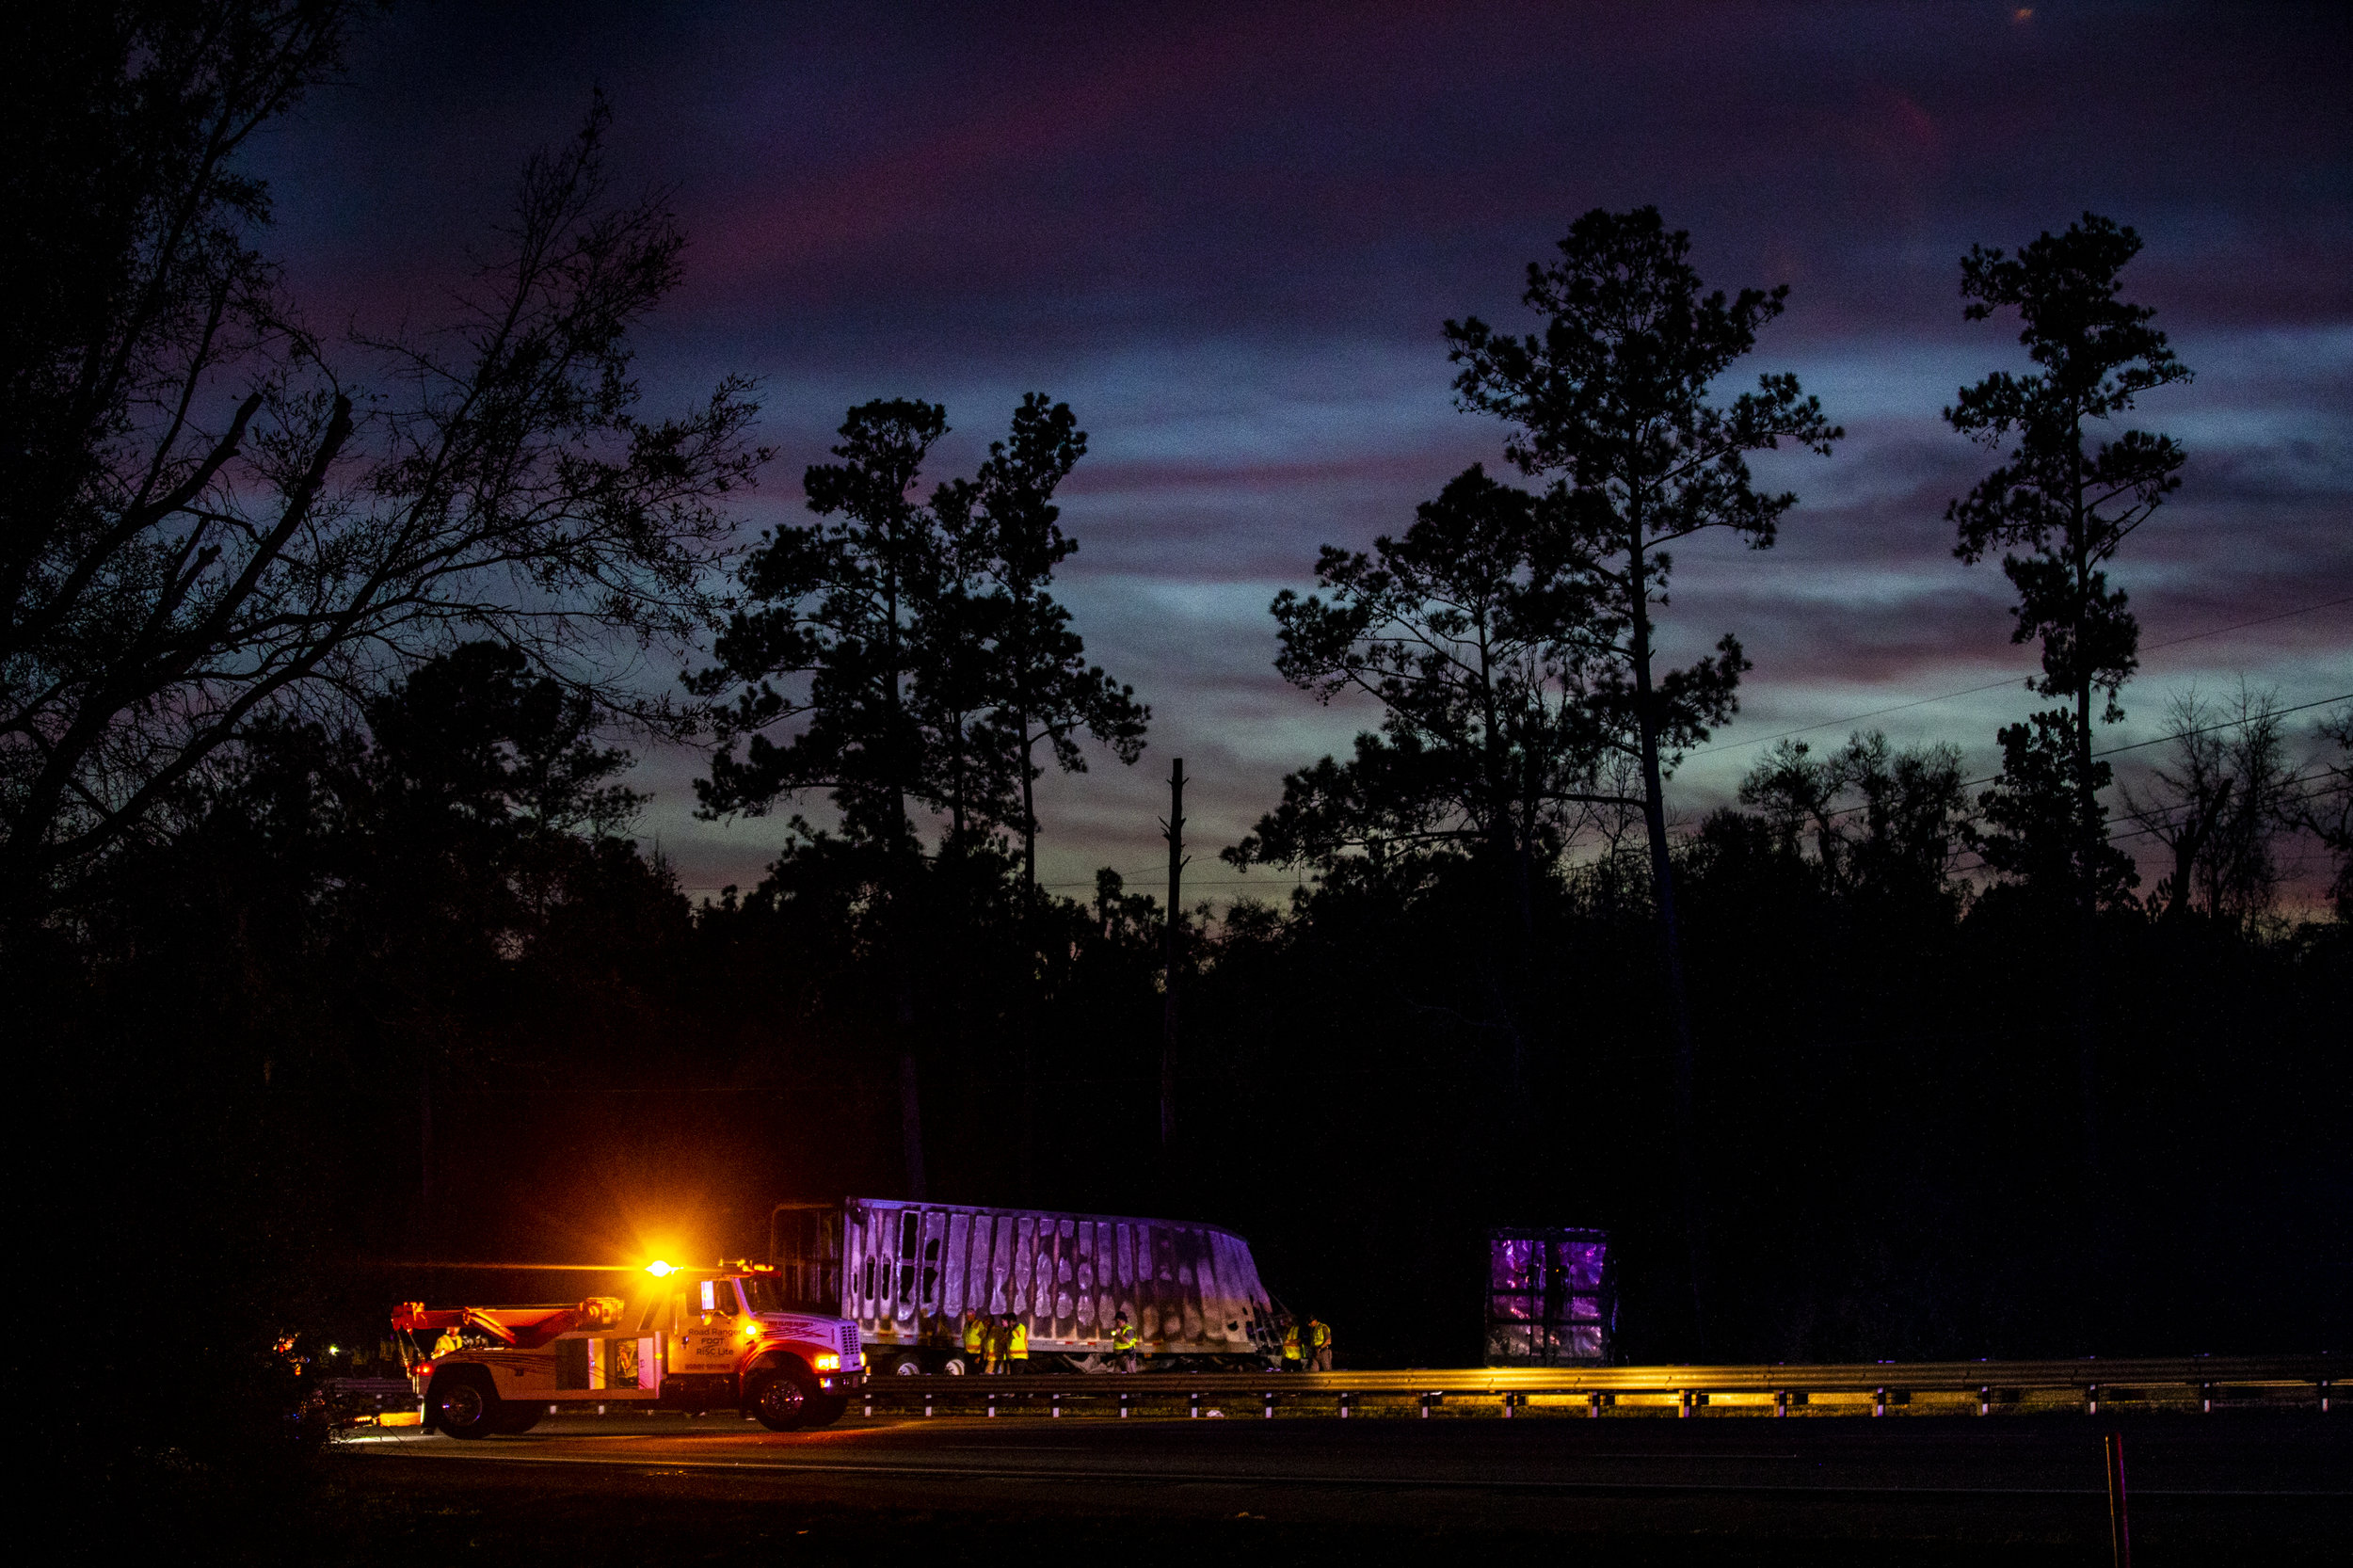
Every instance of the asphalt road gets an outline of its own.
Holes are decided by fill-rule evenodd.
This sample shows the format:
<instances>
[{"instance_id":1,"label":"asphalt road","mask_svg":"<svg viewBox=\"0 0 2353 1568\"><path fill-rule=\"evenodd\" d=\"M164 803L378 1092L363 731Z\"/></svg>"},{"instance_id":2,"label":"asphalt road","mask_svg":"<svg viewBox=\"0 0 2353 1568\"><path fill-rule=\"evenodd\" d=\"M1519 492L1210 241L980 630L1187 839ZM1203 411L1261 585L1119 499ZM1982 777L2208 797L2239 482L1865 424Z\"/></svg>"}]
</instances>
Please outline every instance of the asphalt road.
<instances>
[{"instance_id":1,"label":"asphalt road","mask_svg":"<svg viewBox=\"0 0 2353 1568\"><path fill-rule=\"evenodd\" d=\"M1773 1421L1760 1418L1263 1419L1241 1411L1226 1419L852 1418L822 1432L777 1434L728 1416L646 1415L550 1419L526 1436L465 1443L408 1429L359 1432L343 1447L376 1478L430 1489L437 1476L525 1487L595 1485L650 1492L726 1480L732 1496L760 1493L852 1510L923 1509L998 1515L1141 1515L1176 1521L1272 1519L1296 1527L1721 1539L1763 1543L1906 1541L2106 1551L2108 1525L2099 1421L2063 1417ZM2282 1412L2122 1421L2134 1535L2146 1554L2199 1560L2306 1550L2353 1538L2353 1419Z\"/></svg>"}]
</instances>

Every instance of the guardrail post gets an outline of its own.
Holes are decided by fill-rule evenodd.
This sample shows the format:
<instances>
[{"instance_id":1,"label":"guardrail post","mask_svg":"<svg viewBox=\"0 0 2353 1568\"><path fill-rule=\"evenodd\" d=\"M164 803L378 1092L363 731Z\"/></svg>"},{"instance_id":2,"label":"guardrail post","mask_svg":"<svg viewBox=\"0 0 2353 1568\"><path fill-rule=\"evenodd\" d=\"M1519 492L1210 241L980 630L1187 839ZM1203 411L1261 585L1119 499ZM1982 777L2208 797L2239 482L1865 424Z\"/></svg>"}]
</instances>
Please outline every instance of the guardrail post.
<instances>
[{"instance_id":1,"label":"guardrail post","mask_svg":"<svg viewBox=\"0 0 2353 1568\"><path fill-rule=\"evenodd\" d=\"M1267 1390L1262 1393L1263 1408L1263 1417L1270 1420L1274 1418L1276 1396L1273 1390Z\"/></svg>"},{"instance_id":2,"label":"guardrail post","mask_svg":"<svg viewBox=\"0 0 2353 1568\"><path fill-rule=\"evenodd\" d=\"M1694 1401L1692 1390L1678 1390L1678 1419L1689 1418L1693 1415Z\"/></svg>"},{"instance_id":3,"label":"guardrail post","mask_svg":"<svg viewBox=\"0 0 2353 1568\"><path fill-rule=\"evenodd\" d=\"M1990 1416L1992 1405L1991 1390L1989 1385L1981 1385L1978 1390L1978 1414L1981 1417Z\"/></svg>"},{"instance_id":4,"label":"guardrail post","mask_svg":"<svg viewBox=\"0 0 2353 1568\"><path fill-rule=\"evenodd\" d=\"M1059 1419L1063 1414L1062 1403L1063 1396L1059 1391L1050 1395L1050 1417Z\"/></svg>"},{"instance_id":5,"label":"guardrail post","mask_svg":"<svg viewBox=\"0 0 2353 1568\"><path fill-rule=\"evenodd\" d=\"M1788 1390L1783 1389L1774 1391L1774 1418L1786 1418L1788 1412Z\"/></svg>"},{"instance_id":6,"label":"guardrail post","mask_svg":"<svg viewBox=\"0 0 2353 1568\"><path fill-rule=\"evenodd\" d=\"M1338 1415L1341 1419L1349 1418L1352 1414L1353 1397L1351 1392L1343 1391L1338 1394Z\"/></svg>"},{"instance_id":7,"label":"guardrail post","mask_svg":"<svg viewBox=\"0 0 2353 1568\"><path fill-rule=\"evenodd\" d=\"M1119 1394L1119 1418L1128 1418L1130 1413L1130 1394L1124 1390Z\"/></svg>"},{"instance_id":8,"label":"guardrail post","mask_svg":"<svg viewBox=\"0 0 2353 1568\"><path fill-rule=\"evenodd\" d=\"M2097 1416L2099 1402L2099 1384L2092 1383L2086 1385L2085 1396L2087 1416Z\"/></svg>"},{"instance_id":9,"label":"guardrail post","mask_svg":"<svg viewBox=\"0 0 2353 1568\"><path fill-rule=\"evenodd\" d=\"M1197 1418L1201 1417L1202 1396L1199 1391L1193 1391L1189 1394L1189 1418Z\"/></svg>"},{"instance_id":10,"label":"guardrail post","mask_svg":"<svg viewBox=\"0 0 2353 1568\"><path fill-rule=\"evenodd\" d=\"M998 1395L993 1389L987 1394L986 1414L989 1418L995 1418L998 1414Z\"/></svg>"},{"instance_id":11,"label":"guardrail post","mask_svg":"<svg viewBox=\"0 0 2353 1568\"><path fill-rule=\"evenodd\" d=\"M1500 1407L1501 1417L1508 1420L1513 1416L1513 1406L1515 1396L1508 1392L1501 1395Z\"/></svg>"},{"instance_id":12,"label":"guardrail post","mask_svg":"<svg viewBox=\"0 0 2353 1568\"><path fill-rule=\"evenodd\" d=\"M1420 1417L1426 1419L1430 1417L1436 1396L1433 1391L1424 1391L1420 1397Z\"/></svg>"},{"instance_id":13,"label":"guardrail post","mask_svg":"<svg viewBox=\"0 0 2353 1568\"><path fill-rule=\"evenodd\" d=\"M2319 1380L2317 1385L2319 1412L2323 1415L2328 1414L2329 1407L2331 1380L2324 1378Z\"/></svg>"},{"instance_id":14,"label":"guardrail post","mask_svg":"<svg viewBox=\"0 0 2353 1568\"><path fill-rule=\"evenodd\" d=\"M864 1392L863 1400L863 1413L865 1416L871 1418L873 1414L873 1396L871 1382Z\"/></svg>"},{"instance_id":15,"label":"guardrail post","mask_svg":"<svg viewBox=\"0 0 2353 1568\"><path fill-rule=\"evenodd\" d=\"M2131 1553L2122 1450L2121 1432L2113 1431L2105 1433L2104 1442L2108 1498L2110 1507L2113 1560L2118 1568L2131 1568Z\"/></svg>"},{"instance_id":16,"label":"guardrail post","mask_svg":"<svg viewBox=\"0 0 2353 1568\"><path fill-rule=\"evenodd\" d=\"M1873 1414L1874 1417L1884 1417L1887 1408L1887 1394L1884 1386L1874 1390L1874 1400Z\"/></svg>"},{"instance_id":17,"label":"guardrail post","mask_svg":"<svg viewBox=\"0 0 2353 1568\"><path fill-rule=\"evenodd\" d=\"M1588 1393L1589 1419L1597 1419L1601 1417L1604 1400L1601 1392Z\"/></svg>"},{"instance_id":18,"label":"guardrail post","mask_svg":"<svg viewBox=\"0 0 2353 1568\"><path fill-rule=\"evenodd\" d=\"M2214 1385L2210 1383L2200 1384L2200 1390L2202 1414L2212 1414L2214 1406Z\"/></svg>"},{"instance_id":19,"label":"guardrail post","mask_svg":"<svg viewBox=\"0 0 2353 1568\"><path fill-rule=\"evenodd\" d=\"M931 1418L934 1415L934 1396L932 1390L927 1387L924 1392L924 1415L926 1418Z\"/></svg>"}]
</instances>

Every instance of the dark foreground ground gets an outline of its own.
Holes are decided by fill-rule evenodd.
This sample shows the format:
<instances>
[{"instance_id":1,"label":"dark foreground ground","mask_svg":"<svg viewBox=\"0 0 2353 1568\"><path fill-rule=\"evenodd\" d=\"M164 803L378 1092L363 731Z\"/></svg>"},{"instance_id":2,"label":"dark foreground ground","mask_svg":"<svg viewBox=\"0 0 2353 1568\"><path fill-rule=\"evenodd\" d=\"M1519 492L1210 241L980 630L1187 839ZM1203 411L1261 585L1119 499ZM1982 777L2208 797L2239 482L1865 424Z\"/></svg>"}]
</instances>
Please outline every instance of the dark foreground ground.
<instances>
[{"instance_id":1,"label":"dark foreground ground","mask_svg":"<svg viewBox=\"0 0 2353 1568\"><path fill-rule=\"evenodd\" d=\"M777 1435L727 1417L551 1421L524 1438L466 1444L413 1432L361 1433L331 1456L317 1504L249 1541L260 1556L349 1563L780 1564L1102 1560L1128 1568L1374 1561L1497 1563L1598 1554L1609 1563L2105 1563L2110 1559L2099 1423L2080 1418L1822 1420L852 1420L823 1433ZM2135 1549L2139 1563L2345 1561L2353 1534L2353 1420L2281 1413L2124 1421Z\"/></svg>"}]
</instances>

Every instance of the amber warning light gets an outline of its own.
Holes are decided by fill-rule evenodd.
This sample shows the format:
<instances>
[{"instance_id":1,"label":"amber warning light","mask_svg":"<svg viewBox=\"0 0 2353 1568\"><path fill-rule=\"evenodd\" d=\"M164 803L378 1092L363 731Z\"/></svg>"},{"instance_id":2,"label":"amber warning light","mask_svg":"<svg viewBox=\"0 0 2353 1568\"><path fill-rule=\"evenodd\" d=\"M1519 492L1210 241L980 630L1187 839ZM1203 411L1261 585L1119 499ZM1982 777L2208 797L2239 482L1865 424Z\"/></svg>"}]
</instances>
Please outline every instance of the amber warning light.
<instances>
[{"instance_id":1,"label":"amber warning light","mask_svg":"<svg viewBox=\"0 0 2353 1568\"><path fill-rule=\"evenodd\" d=\"M665 1261L657 1259L646 1266L645 1272L658 1278L664 1278L678 1271L674 1267Z\"/></svg>"}]
</instances>

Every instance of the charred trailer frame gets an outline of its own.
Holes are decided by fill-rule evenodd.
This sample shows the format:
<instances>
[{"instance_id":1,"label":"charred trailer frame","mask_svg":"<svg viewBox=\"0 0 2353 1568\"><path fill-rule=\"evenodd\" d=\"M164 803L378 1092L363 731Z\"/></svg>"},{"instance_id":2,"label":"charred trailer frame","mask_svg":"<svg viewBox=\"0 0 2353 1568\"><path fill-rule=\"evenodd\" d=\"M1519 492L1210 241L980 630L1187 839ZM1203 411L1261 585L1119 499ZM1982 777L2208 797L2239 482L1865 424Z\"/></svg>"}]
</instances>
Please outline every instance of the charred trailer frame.
<instances>
[{"instance_id":1,"label":"charred trailer frame","mask_svg":"<svg viewBox=\"0 0 2353 1568\"><path fill-rule=\"evenodd\" d=\"M1610 1360L1617 1315L1616 1275L1607 1231L1548 1227L1500 1227L1489 1230L1484 1348L1487 1367L1599 1365Z\"/></svg>"},{"instance_id":2,"label":"charred trailer frame","mask_svg":"<svg viewBox=\"0 0 2353 1568\"><path fill-rule=\"evenodd\" d=\"M1113 1315L1124 1311L1137 1331L1143 1362L1160 1368L1266 1368L1280 1357L1275 1306L1260 1281L1246 1240L1222 1227L1194 1222L852 1197L827 1204L778 1204L772 1214L770 1256L790 1300L856 1322L874 1370L972 1372L961 1345L965 1312L1013 1316L1026 1326L1031 1368L1112 1371Z\"/></svg>"}]
</instances>

